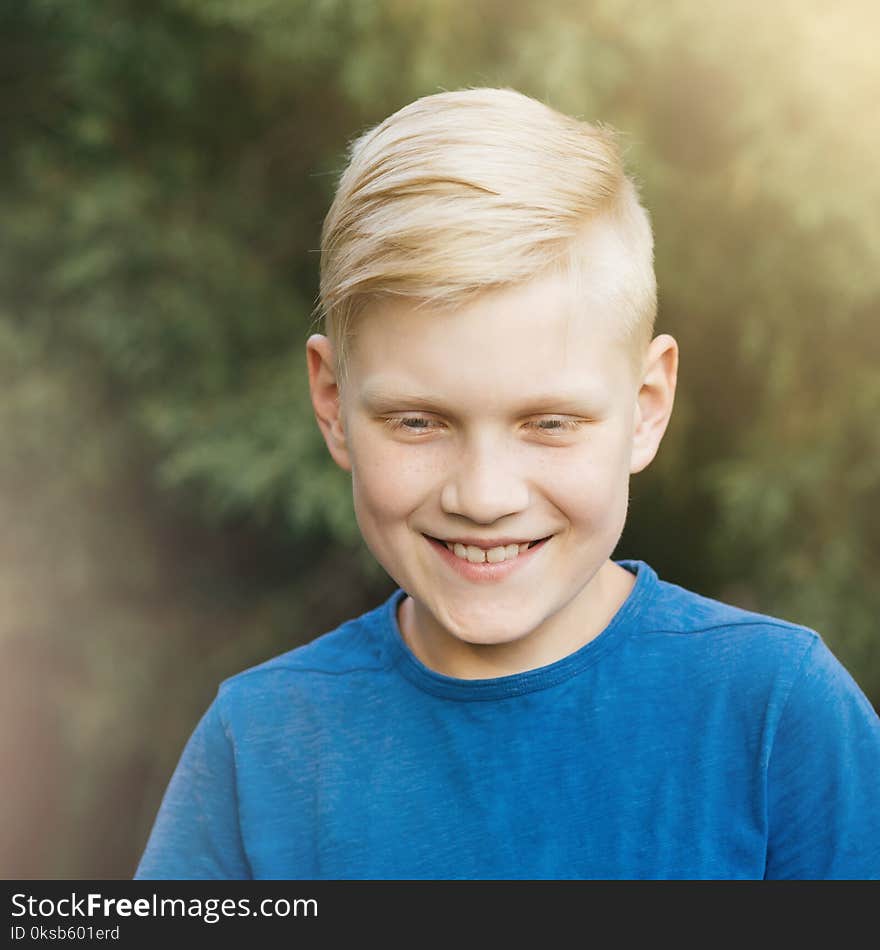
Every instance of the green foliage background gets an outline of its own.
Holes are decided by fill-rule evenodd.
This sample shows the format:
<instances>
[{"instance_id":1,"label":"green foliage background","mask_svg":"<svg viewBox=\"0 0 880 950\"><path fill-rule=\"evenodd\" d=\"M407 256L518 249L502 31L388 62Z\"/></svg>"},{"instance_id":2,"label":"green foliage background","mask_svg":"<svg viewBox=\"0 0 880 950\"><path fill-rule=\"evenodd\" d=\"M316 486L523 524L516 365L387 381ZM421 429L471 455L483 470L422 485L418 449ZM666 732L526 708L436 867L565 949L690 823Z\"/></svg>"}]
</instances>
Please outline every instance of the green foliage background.
<instances>
[{"instance_id":1,"label":"green foliage background","mask_svg":"<svg viewBox=\"0 0 880 950\"><path fill-rule=\"evenodd\" d=\"M634 481L630 520L617 555L648 559L668 581L817 628L876 705L880 699L880 588L880 373L880 175L876 5L866 0L757 2L550 0L539 5L495 0L6 0L0 8L0 682L0 764L6 777L0 850L3 877L130 877L182 744L223 677L311 638L387 596L392 584L362 547L353 518L348 477L328 459L308 404L303 346L317 289L319 231L350 139L418 95L467 86L510 85L571 113L624 131L630 164L655 223L662 329L680 339L682 364L675 416L657 462Z\"/></svg>"}]
</instances>

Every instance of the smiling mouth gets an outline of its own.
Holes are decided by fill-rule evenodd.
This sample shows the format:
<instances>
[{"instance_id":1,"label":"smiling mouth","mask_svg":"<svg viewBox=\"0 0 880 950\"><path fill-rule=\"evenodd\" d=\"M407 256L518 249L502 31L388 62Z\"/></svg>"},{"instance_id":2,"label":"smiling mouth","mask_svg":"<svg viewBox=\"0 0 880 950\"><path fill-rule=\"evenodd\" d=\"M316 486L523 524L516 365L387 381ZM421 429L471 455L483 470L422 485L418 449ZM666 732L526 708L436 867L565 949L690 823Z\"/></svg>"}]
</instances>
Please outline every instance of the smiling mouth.
<instances>
[{"instance_id":1,"label":"smiling mouth","mask_svg":"<svg viewBox=\"0 0 880 950\"><path fill-rule=\"evenodd\" d=\"M431 541L443 546L461 560L476 564L483 563L499 563L515 559L521 554L548 540L553 535L527 542L515 543L487 548L463 544L459 542L451 542L428 535L423 535Z\"/></svg>"}]
</instances>

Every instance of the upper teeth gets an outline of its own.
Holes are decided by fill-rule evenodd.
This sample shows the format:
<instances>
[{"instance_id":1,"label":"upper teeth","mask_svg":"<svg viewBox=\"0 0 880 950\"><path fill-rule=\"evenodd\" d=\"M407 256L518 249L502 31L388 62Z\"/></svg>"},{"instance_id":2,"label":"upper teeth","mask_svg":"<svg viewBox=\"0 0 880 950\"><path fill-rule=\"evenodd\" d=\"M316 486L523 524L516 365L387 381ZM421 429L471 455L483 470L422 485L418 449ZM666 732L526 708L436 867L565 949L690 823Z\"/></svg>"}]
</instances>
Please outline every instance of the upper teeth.
<instances>
[{"instance_id":1,"label":"upper teeth","mask_svg":"<svg viewBox=\"0 0 880 950\"><path fill-rule=\"evenodd\" d=\"M515 557L520 553L528 549L529 542L524 542L520 544L513 543L505 546L499 546L488 549L483 549L477 546L457 543L444 542L447 548L453 551L456 556L474 563L480 563L485 561L496 563Z\"/></svg>"}]
</instances>

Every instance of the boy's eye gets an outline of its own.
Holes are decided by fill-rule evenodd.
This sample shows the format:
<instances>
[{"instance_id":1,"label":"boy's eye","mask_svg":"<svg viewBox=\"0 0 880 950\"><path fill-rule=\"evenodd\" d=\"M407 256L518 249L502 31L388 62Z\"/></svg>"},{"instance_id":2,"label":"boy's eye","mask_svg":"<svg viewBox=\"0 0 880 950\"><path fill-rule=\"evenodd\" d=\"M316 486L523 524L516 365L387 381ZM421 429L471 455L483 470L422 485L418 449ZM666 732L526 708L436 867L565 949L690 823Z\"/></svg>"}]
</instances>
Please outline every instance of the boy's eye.
<instances>
[{"instance_id":1,"label":"boy's eye","mask_svg":"<svg viewBox=\"0 0 880 950\"><path fill-rule=\"evenodd\" d=\"M547 432L553 432L572 431L578 428L580 424L578 420L570 419L542 419L535 422L536 427L542 431Z\"/></svg>"},{"instance_id":2,"label":"boy's eye","mask_svg":"<svg viewBox=\"0 0 880 950\"><path fill-rule=\"evenodd\" d=\"M405 416L403 417L391 417L384 420L386 424L393 430L400 430L412 433L431 431L442 424L435 420L420 416ZM529 421L528 425L543 433L557 434L575 431L581 426L581 421L573 418L547 418Z\"/></svg>"},{"instance_id":3,"label":"boy's eye","mask_svg":"<svg viewBox=\"0 0 880 950\"><path fill-rule=\"evenodd\" d=\"M548 435L567 435L568 433L575 432L583 425L583 420L571 418L563 418L559 419L536 419L533 424L537 430L543 434Z\"/></svg>"},{"instance_id":4,"label":"boy's eye","mask_svg":"<svg viewBox=\"0 0 880 950\"><path fill-rule=\"evenodd\" d=\"M396 431L402 429L406 431L415 432L429 430L434 421L425 417L413 416L405 417L393 417L385 420L386 424Z\"/></svg>"}]
</instances>

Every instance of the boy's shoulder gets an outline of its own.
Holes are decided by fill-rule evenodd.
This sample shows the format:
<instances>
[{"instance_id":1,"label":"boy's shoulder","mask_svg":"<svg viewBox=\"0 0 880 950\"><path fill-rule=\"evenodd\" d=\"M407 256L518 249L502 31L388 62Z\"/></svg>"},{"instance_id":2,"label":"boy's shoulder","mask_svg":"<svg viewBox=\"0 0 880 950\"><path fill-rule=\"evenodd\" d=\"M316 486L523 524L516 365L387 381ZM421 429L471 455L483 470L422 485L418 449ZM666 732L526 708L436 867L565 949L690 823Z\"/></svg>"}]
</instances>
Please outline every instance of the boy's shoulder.
<instances>
[{"instance_id":1,"label":"boy's shoulder","mask_svg":"<svg viewBox=\"0 0 880 950\"><path fill-rule=\"evenodd\" d=\"M816 631L804 625L707 596L669 581L658 579L652 607L652 619L647 626L655 626L658 632L665 627L668 633L710 634L717 632L737 630L742 633L754 628L763 628L764 632L778 631L781 635L810 640L820 637Z\"/></svg>"},{"instance_id":2,"label":"boy's shoulder","mask_svg":"<svg viewBox=\"0 0 880 950\"><path fill-rule=\"evenodd\" d=\"M664 689L669 683L688 684L682 695L695 706L730 701L735 708L752 710L783 709L788 701L790 712L807 709L816 704L838 704L841 709L853 701L869 719L868 703L853 679L834 654L821 633L805 625L709 597L655 576L653 594L627 639L631 649L623 651L644 683L649 681Z\"/></svg>"},{"instance_id":3,"label":"boy's shoulder","mask_svg":"<svg viewBox=\"0 0 880 950\"><path fill-rule=\"evenodd\" d=\"M700 683L709 690L738 697L758 709L773 701L782 701L796 688L806 696L817 698L829 689L850 691L854 685L820 633L808 626L700 594L674 583L657 579L650 607L638 624L636 653L643 668L670 677L685 676L693 689Z\"/></svg>"},{"instance_id":4,"label":"boy's shoulder","mask_svg":"<svg viewBox=\"0 0 880 950\"><path fill-rule=\"evenodd\" d=\"M817 631L802 624L707 596L672 582L658 578L650 616L645 625L647 630L659 633L717 636L747 636L751 634L799 643L805 647L821 638Z\"/></svg>"},{"instance_id":5,"label":"boy's shoulder","mask_svg":"<svg viewBox=\"0 0 880 950\"><path fill-rule=\"evenodd\" d=\"M796 664L815 647L825 647L823 639L817 631L805 625L707 596L675 583L658 578L652 568L640 561L622 561L621 564L636 572L640 581L645 573L647 582L641 585L637 582L635 591L642 585L648 593L634 623L636 628L633 632L642 643L665 644L681 655L680 650L715 658L731 658L737 654L748 657L751 665L764 660L787 665Z\"/></svg>"},{"instance_id":6,"label":"boy's shoulder","mask_svg":"<svg viewBox=\"0 0 880 950\"><path fill-rule=\"evenodd\" d=\"M229 693L273 691L286 681L294 681L301 687L306 680L314 679L326 686L328 680L337 679L344 680L350 674L381 672L388 668L390 661L387 646L387 628L393 617L394 603L401 592L396 590L386 601L356 617L343 622L333 629L307 642L230 676L220 684L220 694Z\"/></svg>"}]
</instances>

